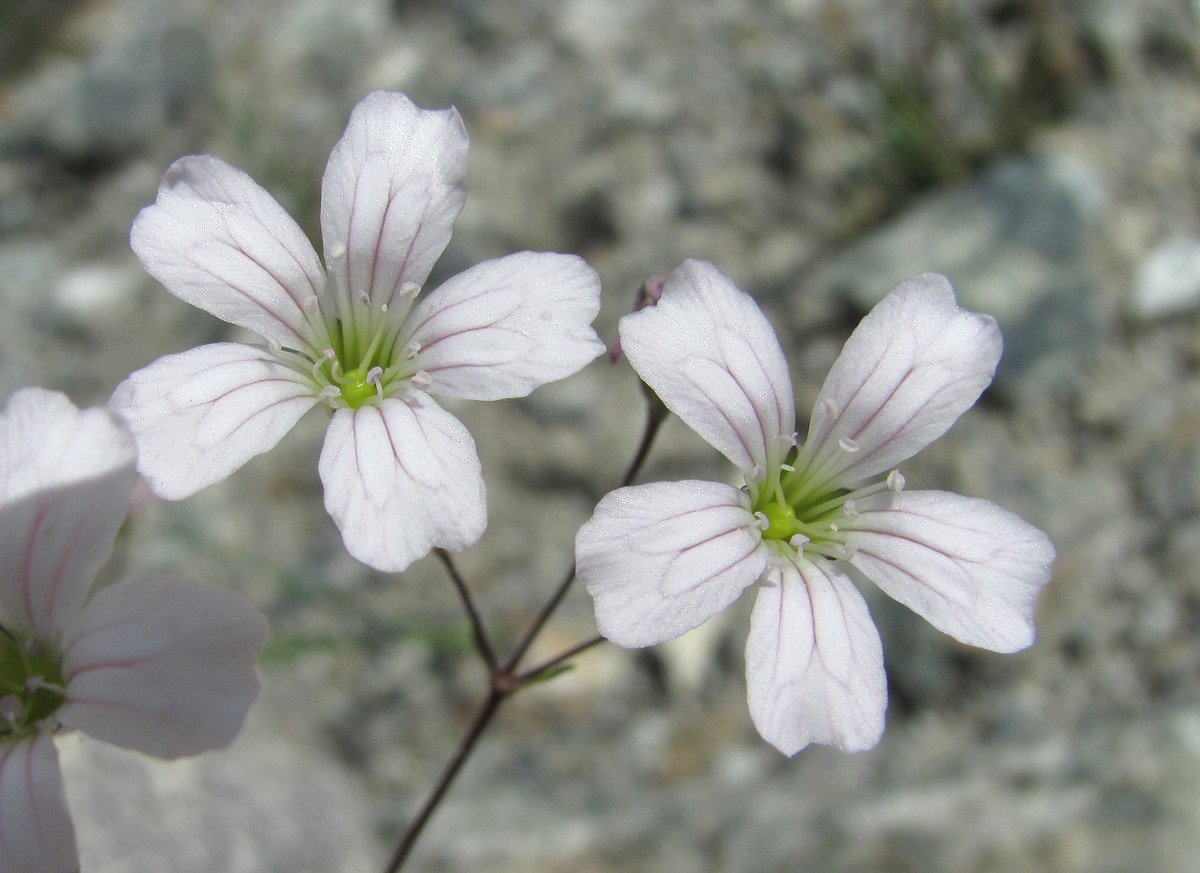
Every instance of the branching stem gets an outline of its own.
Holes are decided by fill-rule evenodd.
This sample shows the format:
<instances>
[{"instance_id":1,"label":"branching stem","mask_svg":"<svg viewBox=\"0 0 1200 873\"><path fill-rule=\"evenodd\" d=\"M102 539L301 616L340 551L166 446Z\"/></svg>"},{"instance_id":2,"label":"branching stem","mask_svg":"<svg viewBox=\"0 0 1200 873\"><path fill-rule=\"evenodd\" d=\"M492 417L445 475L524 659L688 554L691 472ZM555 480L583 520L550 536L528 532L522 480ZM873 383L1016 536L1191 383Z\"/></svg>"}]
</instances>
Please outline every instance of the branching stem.
<instances>
[{"instance_id":1,"label":"branching stem","mask_svg":"<svg viewBox=\"0 0 1200 873\"><path fill-rule=\"evenodd\" d=\"M452 785L465 762L507 698L533 683L552 676L580 654L604 641L603 637L596 636L573 646L527 671L519 672L520 663L544 627L563 601L575 578L574 564L522 635L510 655L503 663L498 659L467 583L448 552L439 548L434 551L445 567L457 591L471 626L474 644L489 673L489 690L453 755L446 764L433 788L406 829L395 848L384 873L397 873L406 861L426 825ZM643 435L634 457L621 482L622 486L631 484L642 468L656 436L668 413L657 398L652 398Z\"/></svg>"}]
</instances>

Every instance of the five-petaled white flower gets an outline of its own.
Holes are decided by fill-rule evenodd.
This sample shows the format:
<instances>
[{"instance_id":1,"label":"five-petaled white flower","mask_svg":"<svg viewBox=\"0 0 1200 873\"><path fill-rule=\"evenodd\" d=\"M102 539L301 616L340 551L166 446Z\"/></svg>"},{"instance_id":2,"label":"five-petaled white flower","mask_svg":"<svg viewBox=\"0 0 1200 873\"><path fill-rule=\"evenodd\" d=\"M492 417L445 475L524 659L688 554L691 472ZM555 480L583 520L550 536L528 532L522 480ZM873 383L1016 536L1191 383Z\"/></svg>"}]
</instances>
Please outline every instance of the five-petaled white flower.
<instances>
[{"instance_id":1,"label":"five-petaled white flower","mask_svg":"<svg viewBox=\"0 0 1200 873\"><path fill-rule=\"evenodd\" d=\"M822 387L804 443L798 441L790 375L776 336L757 305L710 264L691 260L670 274L659 304L621 319L621 346L636 370L667 406L745 473L744 488L699 481L647 484L620 489L606 496L577 535L578 575L594 599L599 631L616 644L635 648L677 638L727 607L743 590L760 581L745 654L749 708L761 736L789 756L813 741L850 751L870 748L882 734L887 695L880 640L861 595L844 572L852 568L947 633L970 645L1010 653L1033 643L1033 603L1048 577L1055 550L1043 532L990 502L939 491L907 491L895 466L944 433L989 384L1000 356L1002 339L993 318L958 309L948 280L931 273L904 282L870 312L850 337Z\"/></svg>"},{"instance_id":2,"label":"five-petaled white flower","mask_svg":"<svg viewBox=\"0 0 1200 873\"><path fill-rule=\"evenodd\" d=\"M139 468L158 495L178 500L226 477L250 458L273 447L307 410L322 402L333 412L318 465L326 502L351 554L381 571L400 571L435 546L458 550L476 543L486 525L485 491L475 444L464 426L429 396L488 400L524 396L539 385L571 375L604 350L590 325L599 308L599 279L578 256L525 252L482 263L447 281L417 304L415 298L451 235L451 227L465 200L467 135L456 110L420 111L401 93L373 92L357 105L325 168L321 207L325 268L302 231L274 199L242 172L211 156L185 157L167 169L155 203L142 211L131 231L131 244L146 269L175 296L265 338L266 347L221 342L162 358L130 376L116 391L110 404L129 422L138 443Z\"/></svg>"},{"instance_id":3,"label":"five-petaled white flower","mask_svg":"<svg viewBox=\"0 0 1200 873\"><path fill-rule=\"evenodd\" d=\"M160 576L121 582L88 595L96 573L108 557L127 510L135 480L133 440L107 410L78 411L62 394L27 388L15 394L0 413L0 869L8 873L67 873L80 867L52 735L74 728L101 740L167 759L224 747L234 739L259 688L254 661L266 638L266 621L240 593Z\"/></svg>"}]
</instances>

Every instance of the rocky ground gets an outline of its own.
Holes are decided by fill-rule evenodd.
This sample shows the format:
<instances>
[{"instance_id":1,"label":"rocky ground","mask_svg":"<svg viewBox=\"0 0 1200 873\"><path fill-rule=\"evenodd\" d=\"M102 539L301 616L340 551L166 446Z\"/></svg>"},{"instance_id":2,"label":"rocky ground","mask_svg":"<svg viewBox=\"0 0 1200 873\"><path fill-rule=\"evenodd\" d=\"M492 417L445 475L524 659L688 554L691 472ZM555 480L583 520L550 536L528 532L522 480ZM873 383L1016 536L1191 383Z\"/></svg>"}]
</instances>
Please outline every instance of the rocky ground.
<instances>
[{"instance_id":1,"label":"rocky ground","mask_svg":"<svg viewBox=\"0 0 1200 873\"><path fill-rule=\"evenodd\" d=\"M876 750L853 756L815 747L788 761L758 739L746 711L741 659L747 604L700 632L651 653L593 649L572 673L512 701L427 834L413 868L431 871L1082 871L1192 871L1200 846L1200 95L1200 6L1186 0L651 0L298 0L6 0L0 21L0 394L30 383L67 391L79 404L103 402L122 376L161 354L227 336L225 325L173 299L144 274L128 247L128 225L179 154L212 152L252 173L316 236L320 170L352 107L370 88L402 89L425 107L458 106L471 134L471 196L433 281L486 258L526 248L582 253L599 269L606 293L598 328L610 339L641 278L695 256L710 259L762 302L788 348L802 410L858 317L902 278L928 268L949 273L965 305L997 315L1007 346L996 384L951 433L903 470L910 484L990 497L1048 530L1060 551L1054 579L1040 602L1037 645L1014 657L965 649L882 596L867 594L887 651L891 696L886 737ZM442 764L483 690L453 589L429 559L399 577L382 577L349 560L321 507L315 461L322 431L317 417L225 483L179 505L144 502L119 545L116 570L170 569L246 591L272 618L263 700L234 751L179 764L154 764L73 738L63 748L87 871L372 871ZM477 436L489 487L490 530L460 562L500 637L513 638L570 563L572 534L619 475L637 440L640 396L631 370L599 363L522 401L455 407ZM668 424L643 479L728 476L726 462L675 422ZM587 596L575 591L547 635L546 654L593 633Z\"/></svg>"}]
</instances>

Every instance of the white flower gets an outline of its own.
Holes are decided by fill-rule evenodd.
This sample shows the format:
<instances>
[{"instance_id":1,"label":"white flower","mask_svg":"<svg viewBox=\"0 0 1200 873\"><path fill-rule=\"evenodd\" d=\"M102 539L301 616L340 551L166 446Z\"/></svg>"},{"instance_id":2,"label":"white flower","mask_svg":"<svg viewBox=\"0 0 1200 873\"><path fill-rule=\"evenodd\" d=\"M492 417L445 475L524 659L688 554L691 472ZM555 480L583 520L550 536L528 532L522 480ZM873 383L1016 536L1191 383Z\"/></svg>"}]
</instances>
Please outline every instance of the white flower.
<instances>
[{"instance_id":1,"label":"white flower","mask_svg":"<svg viewBox=\"0 0 1200 873\"><path fill-rule=\"evenodd\" d=\"M167 169L155 203L139 213L130 240L147 271L177 297L265 338L266 347L221 342L165 357L132 374L116 391L110 404L128 421L137 439L140 469L158 495L178 500L224 478L252 457L273 447L307 410L321 402L333 412L319 464L327 509L339 526L350 554L382 571L400 571L435 546L458 550L476 543L486 525L485 491L475 444L464 426L429 395L484 400L524 396L537 386L571 375L604 350L590 325L599 308L599 277L577 256L523 252L483 263L453 278L414 305L419 289L451 237L451 227L465 200L467 135L457 111L420 111L401 93L373 92L358 105L328 161L322 185L321 219L326 267L285 210L245 174L210 156L183 158Z\"/></svg>"},{"instance_id":2,"label":"white flower","mask_svg":"<svg viewBox=\"0 0 1200 873\"><path fill-rule=\"evenodd\" d=\"M793 394L787 365L771 326L753 301L707 262L688 261L669 276L660 304L621 319L621 345L635 369L666 405L745 473L745 488L695 481L628 486L606 496L577 535L578 575L594 598L598 628L609 640L627 647L649 646L683 635L729 605L743 590L760 581L746 652L749 707L762 736L789 756L813 741L852 751L872 747L882 734L887 694L880 641L863 598L844 573L851 567L943 631L971 645L1008 653L1032 644L1034 600L1048 578L1054 550L1044 533L990 502L937 491L902 492L903 478L893 468L945 432L990 382L1002 348L994 319L958 309L948 280L932 273L914 277L891 292L856 328L825 381L803 445L796 438Z\"/></svg>"},{"instance_id":3,"label":"white flower","mask_svg":"<svg viewBox=\"0 0 1200 873\"><path fill-rule=\"evenodd\" d=\"M135 478L133 441L106 410L78 411L62 394L27 388L15 394L0 413L0 869L8 873L67 873L80 867L52 735L75 728L93 737L159 757L171 758L224 747L234 739L260 686L253 663L266 637L266 621L239 593L158 576L121 582L88 595L96 573L108 557L127 510Z\"/></svg>"}]
</instances>

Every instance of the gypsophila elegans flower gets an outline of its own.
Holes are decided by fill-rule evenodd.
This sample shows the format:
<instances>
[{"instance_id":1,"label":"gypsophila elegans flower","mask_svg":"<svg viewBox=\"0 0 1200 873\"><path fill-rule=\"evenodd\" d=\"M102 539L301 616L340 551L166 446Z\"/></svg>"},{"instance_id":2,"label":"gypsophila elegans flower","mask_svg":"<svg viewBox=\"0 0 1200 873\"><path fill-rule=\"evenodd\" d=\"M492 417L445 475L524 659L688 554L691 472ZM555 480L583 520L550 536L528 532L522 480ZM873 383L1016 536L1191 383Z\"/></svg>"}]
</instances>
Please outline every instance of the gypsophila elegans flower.
<instances>
[{"instance_id":1,"label":"gypsophila elegans flower","mask_svg":"<svg viewBox=\"0 0 1200 873\"><path fill-rule=\"evenodd\" d=\"M658 305L626 316L620 322L621 347L637 372L671 410L740 469L746 483L740 488L701 480L624 487L605 496L577 535L578 576L593 597L599 631L618 645L638 648L673 639L702 624L758 583L746 650L748 701L753 722L762 736L788 756L816 741L852 751L874 747L883 732L886 686L880 640L863 598L846 573L862 576L964 644L1010 653L1032 644L1034 600L1049 577L1054 550L1045 533L991 502L942 491L908 491L896 466L947 431L990 382L1001 353L1001 336L993 318L959 309L947 279L926 273L904 282L875 307L852 334L824 382L803 443L797 437L791 378L778 339L756 303L709 263L689 260L670 275Z\"/></svg>"},{"instance_id":2,"label":"gypsophila elegans flower","mask_svg":"<svg viewBox=\"0 0 1200 873\"><path fill-rule=\"evenodd\" d=\"M485 491L474 440L461 422L436 403L432 396L485 400L524 396L539 385L571 375L605 349L590 325L599 308L599 281L595 271L576 255L524 252L478 264L418 300L421 287L450 238L452 225L465 200L467 136L458 112L418 110L402 93L374 92L359 103L327 163L320 196L325 265L286 211L247 175L212 156L185 157L167 169L154 204L141 211L131 231L131 244L147 271L179 298L263 337L266 346L219 343L164 357L132 375L116 389L110 405L129 422L138 444L139 468L157 495L178 500L226 477L250 458L273 447L307 410L320 404L332 413L318 467L328 509L351 555L381 571L400 571L436 546L458 551L477 542L486 525Z\"/></svg>"},{"instance_id":3,"label":"gypsophila elegans flower","mask_svg":"<svg viewBox=\"0 0 1200 873\"><path fill-rule=\"evenodd\" d=\"M233 741L260 686L254 663L266 639L266 620L240 593L165 577L144 577L92 591L95 574L110 555L118 529L125 518L136 477L133 438L106 409L78 410L60 393L26 388L13 395L0 413L0 870L10 873L64 873L80 869L73 828L66 806L54 735L76 729L94 738L159 757L173 758L221 748Z\"/></svg>"}]
</instances>

